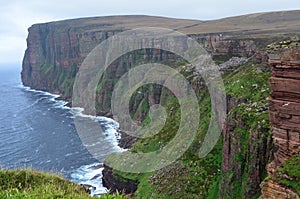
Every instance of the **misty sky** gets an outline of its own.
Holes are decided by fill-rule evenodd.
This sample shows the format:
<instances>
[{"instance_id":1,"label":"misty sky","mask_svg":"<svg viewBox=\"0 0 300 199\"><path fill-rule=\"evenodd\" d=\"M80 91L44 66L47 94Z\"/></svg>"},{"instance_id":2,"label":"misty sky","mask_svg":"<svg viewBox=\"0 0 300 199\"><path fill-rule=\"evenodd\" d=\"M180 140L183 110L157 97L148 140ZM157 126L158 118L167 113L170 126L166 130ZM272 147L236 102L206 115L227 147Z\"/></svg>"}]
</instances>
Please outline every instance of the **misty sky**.
<instances>
[{"instance_id":1,"label":"misty sky","mask_svg":"<svg viewBox=\"0 0 300 199\"><path fill-rule=\"evenodd\" d=\"M180 18L205 20L222 18L226 17L259 12L287 10L300 10L300 5L299 0L229 0L225 1L215 0L72 0L53 0L49 1L39 0L0 0L0 64L9 63L15 63L21 65L21 63L26 46L27 29L33 24L38 23L64 19L94 16L119 15L138 14L162 16Z\"/></svg>"}]
</instances>

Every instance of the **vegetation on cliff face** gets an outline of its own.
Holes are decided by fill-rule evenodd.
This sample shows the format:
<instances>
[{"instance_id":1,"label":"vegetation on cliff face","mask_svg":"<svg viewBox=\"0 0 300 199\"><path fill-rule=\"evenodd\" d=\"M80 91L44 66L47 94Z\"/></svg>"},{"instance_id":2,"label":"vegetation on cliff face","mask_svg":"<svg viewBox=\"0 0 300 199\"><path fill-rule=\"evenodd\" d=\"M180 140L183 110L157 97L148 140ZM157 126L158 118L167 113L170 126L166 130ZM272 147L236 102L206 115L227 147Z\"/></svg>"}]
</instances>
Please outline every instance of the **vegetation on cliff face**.
<instances>
[{"instance_id":1,"label":"vegetation on cliff face","mask_svg":"<svg viewBox=\"0 0 300 199\"><path fill-rule=\"evenodd\" d=\"M269 94L269 87L268 80L271 73L262 71L261 67L253 62L248 62L233 72L224 75L226 91L232 105L227 120L228 124L235 127L227 132L229 137L223 132L224 140L220 139L212 152L202 159L198 158L198 149L208 127L211 115L209 92L204 88L198 93L201 115L201 119L197 136L189 150L178 160L168 167L153 173L135 174L124 173L112 170L116 176L133 180L137 180L139 184L133 198L218 198L257 198L259 194L259 185L266 174L265 167L271 157L270 152L271 148L270 143L271 138L268 114L267 98ZM0 181L2 185L0 195L7 198L11 197L20 198L31 198L42 196L72 198L84 198L89 197L83 188L58 177L31 171L20 170L14 174L9 171L3 171L0 176ZM173 137L177 131L181 113L178 102L173 95L163 98L168 116L168 120L160 133L150 138L140 139L132 146L131 151L136 152L145 152L154 151L166 145ZM276 180L299 191L298 181L299 177L299 157L287 161L277 172L281 174ZM149 107L146 101L142 99L133 110L132 117L136 119L144 118L137 115L143 115L148 111ZM117 193L113 195L104 195L103 198L127 198ZM231 147L232 152L226 156L226 150L224 154L225 147ZM140 125L145 125L150 121L147 116ZM228 161L228 170L224 170L224 161ZM169 93L164 88L161 93ZM227 142L226 138L230 138L231 142ZM182 66L177 68L181 70Z\"/></svg>"},{"instance_id":2,"label":"vegetation on cliff face","mask_svg":"<svg viewBox=\"0 0 300 199\"><path fill-rule=\"evenodd\" d=\"M225 87L229 98L234 99L234 105L228 114L227 122L233 125L234 129L227 132L223 132L224 138L219 141L212 151L204 158L201 159L197 156L201 141L208 127L211 115L210 100L209 94L205 87L198 92L201 115L201 119L197 136L189 150L178 160L169 166L153 173L137 174L124 173L113 170L114 175L133 180L137 180L139 184L133 198L215 198L219 197L224 198L255 198L259 196L260 192L259 185L266 175L266 171L265 167L271 157L271 139L268 115L268 105L267 98L269 94L269 85L268 80L271 74L263 71L260 66L251 61L240 67L235 72L231 72L224 75ZM178 101L173 97L169 97L166 101L166 108L168 115L168 119L164 127L160 133L150 138L138 140L131 148L131 152L144 152L155 151L167 144L177 132L178 126L180 119L180 111ZM232 147L231 153L226 154L223 148ZM223 169L225 161L229 161L228 170ZM228 142L227 138L235 141Z\"/></svg>"},{"instance_id":3,"label":"vegetation on cliff face","mask_svg":"<svg viewBox=\"0 0 300 199\"><path fill-rule=\"evenodd\" d=\"M287 161L283 163L280 167L276 169L275 176L270 178L273 180L284 186L287 186L292 188L296 191L299 196L300 194L300 156L293 156Z\"/></svg>"},{"instance_id":4,"label":"vegetation on cliff face","mask_svg":"<svg viewBox=\"0 0 300 199\"><path fill-rule=\"evenodd\" d=\"M268 80L271 75L270 72L263 72L260 66L251 62L243 66L233 73L227 75L226 92L229 99L229 111L225 129L223 133L224 138L223 153L222 173L220 191L222 198L254 198L258 197L260 193L260 189L259 185L266 175L266 166L271 158L272 141L270 131L268 111L268 103L267 98L270 92Z\"/></svg>"},{"instance_id":5,"label":"vegetation on cliff face","mask_svg":"<svg viewBox=\"0 0 300 199\"><path fill-rule=\"evenodd\" d=\"M254 63L250 62L240 67L236 71L227 73L224 76L226 90L228 97L232 99L234 105L228 114L227 122L235 127L233 130L228 132L227 138L234 141L228 142L225 134L223 140L220 138L213 151L204 158L200 159L198 155L201 141L204 136L209 124L211 113L211 107L209 93L205 87L198 90L199 101L201 120L196 138L188 151L178 160L171 165L161 170L152 173L136 174L124 173L114 170L112 171L114 176L119 179L128 179L139 182L137 189L132 197L137 198L215 198L219 197L224 198L255 198L260 194L259 185L266 173L264 168L268 161L270 154L268 153L270 141L270 135L269 130L267 98L269 94L269 88L268 79L271 73L262 71L261 67ZM155 151L164 146L173 138L177 131L181 115L178 101L175 97L171 95L167 89L163 88L159 99L166 108L168 116L167 122L161 132L152 137L138 140L131 148L132 152L145 152ZM138 93L151 93L135 101L131 101L132 106L131 116L135 119L141 121L141 125L146 125L150 122L148 117L144 117L150 107L147 100L156 98L152 95L156 89L150 85L139 89L131 99L134 99ZM108 80L101 80L98 89L100 93L103 85L108 88L107 83L111 79L116 81L115 77L108 72ZM179 71L193 79L190 71L187 71L188 67L176 66ZM223 170L222 162L229 161L228 170ZM224 154L224 148L230 147L232 151L228 155ZM224 60L219 60L219 62L224 62Z\"/></svg>"},{"instance_id":6,"label":"vegetation on cliff face","mask_svg":"<svg viewBox=\"0 0 300 199\"><path fill-rule=\"evenodd\" d=\"M138 180L139 182L138 188L134 194L133 198L200 198L198 197L205 198L209 195L209 190L213 188L215 190L217 186L215 182L220 174L221 160L221 139L215 148L208 156L201 160L198 156L200 146L199 141L203 138L204 134L208 127L210 116L210 99L207 91L204 91L200 104L201 114L201 119L200 126L197 137L190 149L184 154L184 156L169 166L158 171L157 172L136 174L123 173L115 170L113 171L116 175L133 180ZM131 151L136 152L144 152L144 153L157 150L167 144L173 137L177 131L180 118L180 112L179 105L176 98L170 97L167 102L166 109L169 117L164 127L160 133L150 138L138 140L132 147Z\"/></svg>"},{"instance_id":7,"label":"vegetation on cliff face","mask_svg":"<svg viewBox=\"0 0 300 199\"><path fill-rule=\"evenodd\" d=\"M283 51L287 49L289 49L300 46L300 40L298 36L295 36L290 39L292 40L288 40L275 43L268 45L266 50L267 50L268 53L274 53L279 51Z\"/></svg>"}]
</instances>

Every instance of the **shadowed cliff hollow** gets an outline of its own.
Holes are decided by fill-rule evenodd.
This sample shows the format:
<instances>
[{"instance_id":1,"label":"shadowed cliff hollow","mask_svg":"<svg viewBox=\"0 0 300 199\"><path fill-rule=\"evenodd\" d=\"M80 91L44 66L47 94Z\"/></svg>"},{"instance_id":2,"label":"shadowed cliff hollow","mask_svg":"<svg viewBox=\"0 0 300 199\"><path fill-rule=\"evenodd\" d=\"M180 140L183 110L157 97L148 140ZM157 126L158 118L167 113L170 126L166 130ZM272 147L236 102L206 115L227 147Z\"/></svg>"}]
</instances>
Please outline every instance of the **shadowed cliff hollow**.
<instances>
[{"instance_id":1,"label":"shadowed cliff hollow","mask_svg":"<svg viewBox=\"0 0 300 199\"><path fill-rule=\"evenodd\" d=\"M260 185L267 175L266 165L273 160L273 146L271 130L269 123L269 110L267 98L270 91L268 80L271 74L268 64L268 56L265 50L268 44L278 41L299 37L300 27L300 11L287 11L281 12L261 13L208 21L189 20L147 16L117 16L76 19L32 25L29 29L29 34L27 40L27 47L23 61L22 80L24 85L37 89L61 94L62 98L71 101L74 81L81 64L88 54L100 43L115 34L135 28L150 27L160 27L173 29L184 33L197 40L211 55L216 64L218 64L223 75L227 97L227 119L222 131L222 136L217 144L210 154L204 158L199 158L198 152L209 124L211 107L209 93L203 80L191 65L174 53L153 48L136 50L126 54L115 60L108 68L99 82L95 99L97 114L111 116L111 97L113 88L121 76L136 65L146 63L162 63L170 66L178 71L186 77L196 92L199 101L201 120L196 138L187 152L172 165L155 172L143 174L130 174L116 171L105 165L104 176L104 184L113 190L123 190L127 193L135 192L134 197L140 198L258 198L261 192ZM178 122L180 118L180 111L178 102L169 90L157 85L146 85L135 92L130 102L130 113L133 119L139 121L141 126L150 123L147 114L151 105L159 103L165 106L169 118L160 133L150 138L135 140L122 138L121 143L126 147L131 146L131 152L149 152L157 150L165 146L174 136L178 128ZM279 149L274 156L278 157L285 153Z\"/></svg>"}]
</instances>

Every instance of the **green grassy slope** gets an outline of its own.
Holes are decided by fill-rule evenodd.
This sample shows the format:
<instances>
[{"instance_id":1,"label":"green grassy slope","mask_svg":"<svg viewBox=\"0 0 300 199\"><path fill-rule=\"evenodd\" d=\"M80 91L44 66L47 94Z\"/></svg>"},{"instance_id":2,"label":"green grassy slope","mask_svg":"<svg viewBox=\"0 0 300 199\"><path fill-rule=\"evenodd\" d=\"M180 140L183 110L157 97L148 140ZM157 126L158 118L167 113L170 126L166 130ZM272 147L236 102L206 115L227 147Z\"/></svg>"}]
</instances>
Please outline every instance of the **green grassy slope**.
<instances>
[{"instance_id":1,"label":"green grassy slope","mask_svg":"<svg viewBox=\"0 0 300 199\"><path fill-rule=\"evenodd\" d=\"M204 137L210 121L211 111L209 92L205 89L199 93L199 101L201 120L196 138L188 151L186 151L182 157L171 165L161 170L152 173L136 174L123 173L115 170L112 172L125 178L133 179L139 181L139 186L133 198L204 198L217 198L219 194L219 186L221 174L222 150L223 145L221 137L212 151L204 158L200 159L198 155L201 141ZM242 121L246 124L243 128L243 135L235 137L241 145L241 151L240 158L245 169L243 176L247 175L247 169L251 167L248 160L251 155L248 150L249 135L254 126L259 125L259 129L265 129L261 132L268 136L270 128L268 124L267 98L269 94L269 87L268 80L270 76L270 72L263 72L260 67L253 62L250 62L240 67L237 71L223 75L227 94L239 100L244 102L231 111ZM169 97L166 101L166 110L168 114L168 119L164 127L160 133L150 138L142 139L138 140L133 146L131 152L145 152L155 151L164 146L173 138L177 131L180 118L180 108L177 100L173 97ZM234 198L243 198L243 192L247 185L247 178L240 178L232 188Z\"/></svg>"},{"instance_id":2,"label":"green grassy slope","mask_svg":"<svg viewBox=\"0 0 300 199\"><path fill-rule=\"evenodd\" d=\"M47 198L51 199L55 198L78 199L98 198L100 197L91 197L83 187L79 185L64 179L56 174L52 174L43 172L39 172L29 169L21 169L17 170L0 170L0 199L42 199ZM106 194L100 198L108 199L126 199L127 197L117 193L113 195Z\"/></svg>"}]
</instances>

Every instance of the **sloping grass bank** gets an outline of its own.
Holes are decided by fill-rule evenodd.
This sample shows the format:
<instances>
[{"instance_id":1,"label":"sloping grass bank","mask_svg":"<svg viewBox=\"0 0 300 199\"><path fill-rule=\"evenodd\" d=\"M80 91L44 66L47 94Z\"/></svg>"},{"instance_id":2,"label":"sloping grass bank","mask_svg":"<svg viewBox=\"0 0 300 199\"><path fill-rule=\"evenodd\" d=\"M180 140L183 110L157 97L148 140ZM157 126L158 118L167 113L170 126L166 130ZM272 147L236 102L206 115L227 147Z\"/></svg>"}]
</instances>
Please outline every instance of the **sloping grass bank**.
<instances>
[{"instance_id":1,"label":"sloping grass bank","mask_svg":"<svg viewBox=\"0 0 300 199\"><path fill-rule=\"evenodd\" d=\"M39 172L29 169L21 169L17 170L0 170L0 199L42 199L47 198L51 199L56 198L73 199L100 198L98 197L91 197L84 188L83 186L73 183L67 180L56 174L51 174L43 172ZM113 195L106 194L101 196L101 198L108 199L124 199L128 197L126 197L117 193Z\"/></svg>"}]
</instances>

